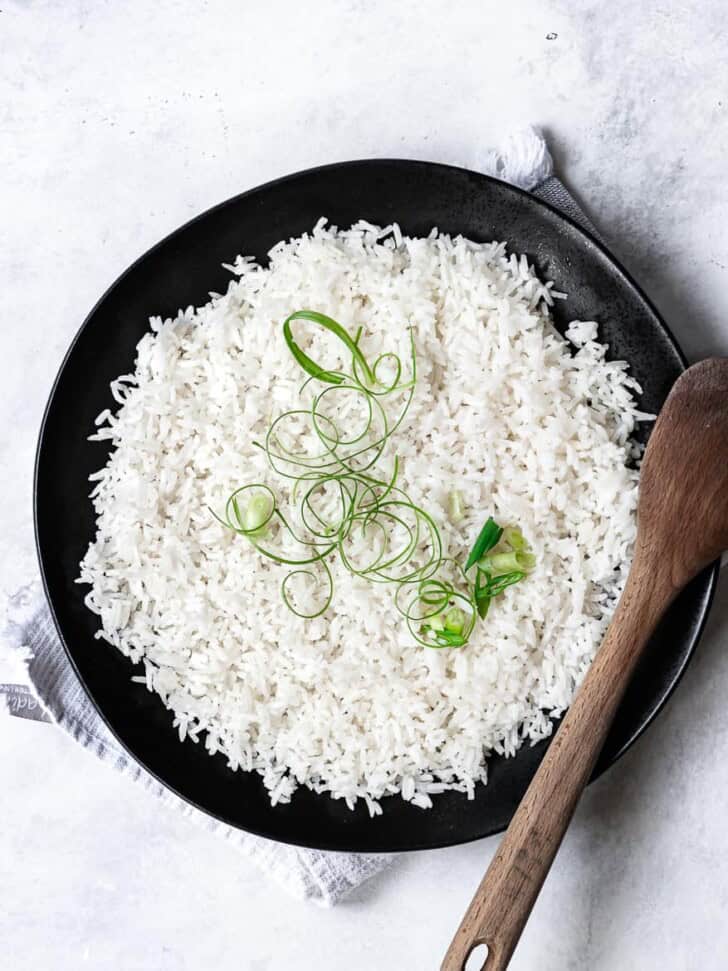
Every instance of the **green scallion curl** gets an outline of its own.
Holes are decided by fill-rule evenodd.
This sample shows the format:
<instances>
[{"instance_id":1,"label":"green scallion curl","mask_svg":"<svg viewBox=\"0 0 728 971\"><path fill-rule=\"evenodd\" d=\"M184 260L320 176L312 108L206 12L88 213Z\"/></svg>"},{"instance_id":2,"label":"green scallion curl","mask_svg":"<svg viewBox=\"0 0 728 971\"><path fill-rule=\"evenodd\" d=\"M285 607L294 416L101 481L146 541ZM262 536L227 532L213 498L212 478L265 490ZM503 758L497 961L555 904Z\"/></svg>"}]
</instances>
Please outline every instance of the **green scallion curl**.
<instances>
[{"instance_id":1,"label":"green scallion curl","mask_svg":"<svg viewBox=\"0 0 728 971\"><path fill-rule=\"evenodd\" d=\"M336 555L347 571L370 582L396 584L394 602L416 643L431 648L462 647L468 642L478 618L486 615L491 599L525 576L535 561L518 529L511 527L504 532L489 518L477 538L465 568L443 556L443 544L436 521L397 485L401 465L395 454L390 474L374 474L395 431L402 425L413 399L417 375L414 335L410 329L410 359L407 377L400 357L391 351L380 354L370 366L360 347L361 327L354 338L337 322L322 313L303 309L288 316L283 325L283 335L290 352L307 376L301 387L302 395L317 380L326 386L312 394L310 407L288 410L273 420L263 441L252 443L263 451L273 472L292 482L291 501L296 504L298 524L295 528L279 508L273 489L261 482L237 488L227 500L223 517L212 513L222 525L248 538L262 557L291 568L281 583L281 596L288 609L300 617L310 619L324 614L334 597L333 579L327 560ZM326 369L311 359L294 339L291 325L295 321L311 322L334 335L351 354L351 372ZM290 583L301 575L324 587L324 601L311 613L298 609L291 598ZM304 428L314 442L313 450L286 446L286 428L295 439ZM354 429L341 427L341 415L358 402L364 413ZM393 416L383 401L405 397ZM364 563L356 561L357 540L369 552ZM477 567L474 584L464 572L476 563ZM450 517L463 518L461 500ZM291 542L302 550L299 557L289 551Z\"/></svg>"}]
</instances>

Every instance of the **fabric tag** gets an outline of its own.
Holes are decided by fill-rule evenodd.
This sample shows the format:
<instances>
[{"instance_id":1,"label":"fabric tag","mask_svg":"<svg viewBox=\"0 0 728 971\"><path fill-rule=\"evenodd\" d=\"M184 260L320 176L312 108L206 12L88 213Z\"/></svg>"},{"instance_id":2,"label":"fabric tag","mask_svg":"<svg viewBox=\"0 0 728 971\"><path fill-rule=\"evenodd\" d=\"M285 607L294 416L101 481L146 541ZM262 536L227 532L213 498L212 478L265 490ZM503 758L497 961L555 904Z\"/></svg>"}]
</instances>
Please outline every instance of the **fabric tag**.
<instances>
[{"instance_id":1,"label":"fabric tag","mask_svg":"<svg viewBox=\"0 0 728 971\"><path fill-rule=\"evenodd\" d=\"M27 686L18 684L0 684L0 695L5 698L8 711L12 716L44 722L51 722L50 718L44 711L41 706Z\"/></svg>"}]
</instances>

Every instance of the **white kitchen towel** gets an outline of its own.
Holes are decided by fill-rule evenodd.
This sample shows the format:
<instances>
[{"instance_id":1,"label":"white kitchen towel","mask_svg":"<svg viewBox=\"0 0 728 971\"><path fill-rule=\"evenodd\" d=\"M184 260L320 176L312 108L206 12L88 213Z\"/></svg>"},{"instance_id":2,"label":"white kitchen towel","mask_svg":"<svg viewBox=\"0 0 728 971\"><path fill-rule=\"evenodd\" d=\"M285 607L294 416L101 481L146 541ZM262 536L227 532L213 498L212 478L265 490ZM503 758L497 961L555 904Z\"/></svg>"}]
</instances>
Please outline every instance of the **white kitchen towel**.
<instances>
[{"instance_id":1,"label":"white kitchen towel","mask_svg":"<svg viewBox=\"0 0 728 971\"><path fill-rule=\"evenodd\" d=\"M65 654L39 583L21 589L10 601L4 642L11 647L17 666L19 683L0 685L11 714L54 722L99 758L143 785L157 797L236 846L260 868L296 897L329 906L391 862L393 856L337 853L296 848L253 836L220 823L186 803L160 784L131 759L107 729L84 692ZM533 192L593 232L593 228L564 186L552 173L552 161L543 136L531 128L511 135L501 151L489 153L472 167Z\"/></svg>"}]
</instances>

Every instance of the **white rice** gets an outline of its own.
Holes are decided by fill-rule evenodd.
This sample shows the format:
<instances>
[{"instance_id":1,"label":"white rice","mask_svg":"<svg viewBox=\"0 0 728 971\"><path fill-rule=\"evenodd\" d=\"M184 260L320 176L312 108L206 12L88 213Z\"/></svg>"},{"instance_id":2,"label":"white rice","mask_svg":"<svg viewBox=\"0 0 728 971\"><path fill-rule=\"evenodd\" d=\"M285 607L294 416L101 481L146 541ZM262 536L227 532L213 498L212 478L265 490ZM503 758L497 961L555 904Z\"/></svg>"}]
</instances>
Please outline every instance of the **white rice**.
<instances>
[{"instance_id":1,"label":"white rice","mask_svg":"<svg viewBox=\"0 0 728 971\"><path fill-rule=\"evenodd\" d=\"M525 258L507 254L505 243L478 244L432 232L426 240L403 237L397 226L381 229L362 222L341 233L321 220L310 234L273 248L268 269L238 256L228 292L171 320L151 319L151 330L139 343L135 371L111 384L118 411L103 411L93 438L114 443L109 462L92 479L98 532L81 565L80 582L92 585L86 603L101 618L100 636L144 667L143 683L162 697L180 734L225 755L231 767L260 772L273 802L286 802L300 784L380 813L380 798L391 793L428 808L432 794L453 788L472 795L476 782L486 782L488 753L514 754L524 740L533 742L551 733L551 718L566 709L598 646L625 580L634 541L638 472L628 464L635 453L629 438L640 415L632 397L639 389L622 362L607 362L594 323L573 322L564 340L550 324L548 308L557 294L537 279ZM353 577L334 561L334 600L325 615L307 622L282 605L279 590L285 571L214 521L208 507L221 512L231 491L246 482L266 481L285 501L285 488L254 444L280 412L300 406L301 372L282 339L281 323L291 310L313 308L336 318L352 333L363 327L361 346L368 358L389 349L408 357L408 327L414 329L419 377L412 406L391 445L401 459L401 486L438 520L448 555L464 560L485 518L522 527L538 558L536 571L499 597L464 649L431 650L415 645L393 603L393 589ZM330 366L337 365L335 342L309 328L308 354ZM455 527L447 519L447 495L452 488L462 492L467 517Z\"/></svg>"}]
</instances>

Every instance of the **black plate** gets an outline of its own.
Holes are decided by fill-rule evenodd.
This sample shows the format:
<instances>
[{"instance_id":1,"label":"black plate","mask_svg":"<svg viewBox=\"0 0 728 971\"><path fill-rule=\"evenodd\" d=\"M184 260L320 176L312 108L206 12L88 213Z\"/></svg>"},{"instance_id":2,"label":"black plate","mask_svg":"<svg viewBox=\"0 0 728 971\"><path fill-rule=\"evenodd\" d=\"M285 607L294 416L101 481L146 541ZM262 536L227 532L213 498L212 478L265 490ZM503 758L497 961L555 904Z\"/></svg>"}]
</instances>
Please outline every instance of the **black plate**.
<instances>
[{"instance_id":1,"label":"black plate","mask_svg":"<svg viewBox=\"0 0 728 971\"><path fill-rule=\"evenodd\" d=\"M396 160L343 163L299 173L237 196L192 220L144 255L109 289L85 321L62 366L48 404L39 442L35 488L36 537L45 587L66 650L89 695L113 733L137 761L180 796L227 823L285 842L336 850L389 851L442 846L476 839L505 828L547 746L523 747L514 760L492 759L489 786L479 786L474 801L454 792L437 796L433 810L422 811L397 798L386 799L384 815L371 821L363 807L352 813L341 802L300 789L289 805L272 808L258 774L229 771L222 756L209 757L201 745L180 742L159 699L131 681L132 667L118 652L93 638L98 620L82 605L85 589L74 583L79 563L95 530L87 476L105 463L103 446L86 442L95 416L107 407L115 408L108 382L133 368L135 346L147 329L149 315L170 316L181 306L204 304L209 291L224 291L230 275L220 266L240 252L262 258L277 241L308 231L322 214L341 227L361 218L384 225L396 219L407 234L426 235L433 226L477 240L506 239L515 252L526 253L541 274L570 295L554 312L559 326L573 319L597 320L612 357L626 359L644 389L643 408L656 412L685 364L680 349L650 303L601 245L548 205L499 181L461 169L426 163ZM597 772L618 758L651 721L679 680L703 628L715 583L715 568L700 574L674 605L656 635L619 712Z\"/></svg>"}]
</instances>

